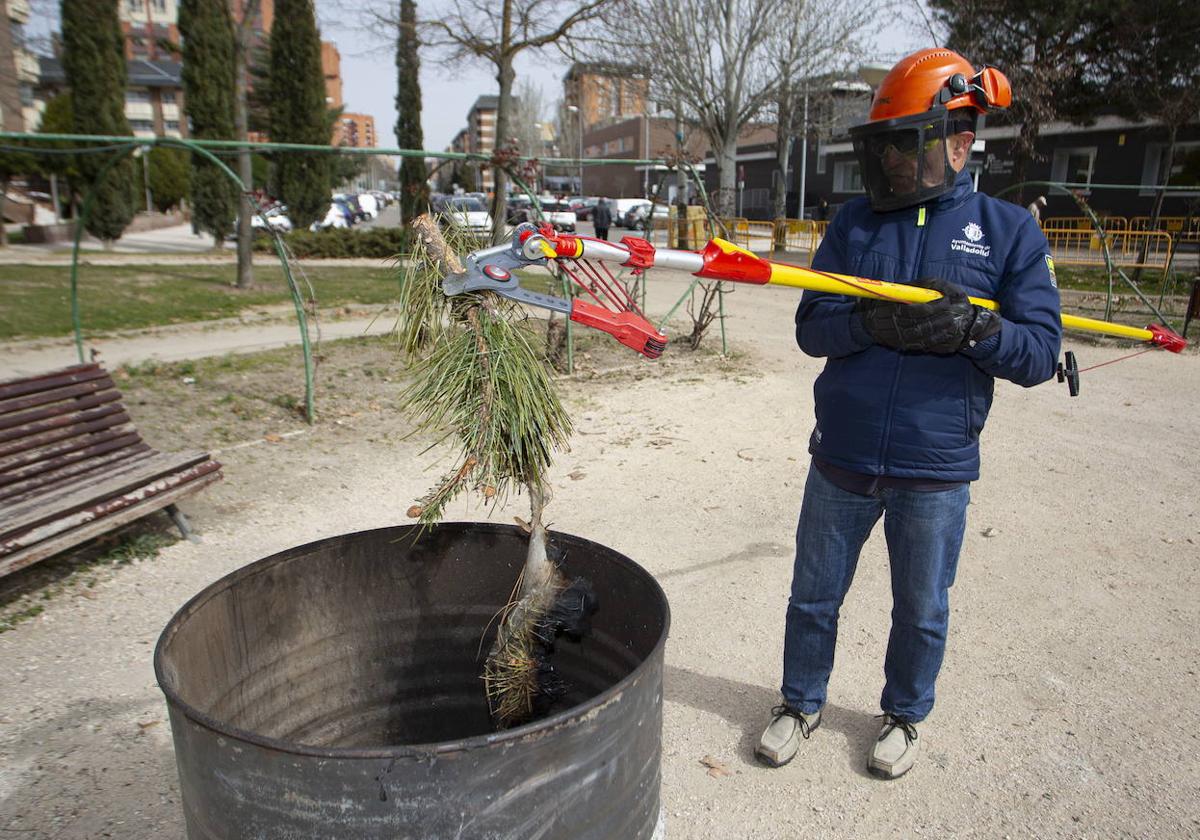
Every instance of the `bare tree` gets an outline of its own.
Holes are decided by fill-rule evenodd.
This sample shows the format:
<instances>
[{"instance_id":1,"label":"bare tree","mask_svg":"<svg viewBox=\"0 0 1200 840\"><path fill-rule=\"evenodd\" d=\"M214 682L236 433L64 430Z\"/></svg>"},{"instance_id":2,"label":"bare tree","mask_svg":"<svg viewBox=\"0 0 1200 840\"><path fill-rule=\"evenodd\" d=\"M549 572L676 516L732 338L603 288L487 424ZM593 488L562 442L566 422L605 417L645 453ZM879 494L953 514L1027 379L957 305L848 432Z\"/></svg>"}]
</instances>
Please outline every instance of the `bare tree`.
<instances>
[{"instance_id":1,"label":"bare tree","mask_svg":"<svg viewBox=\"0 0 1200 840\"><path fill-rule=\"evenodd\" d=\"M440 51L445 62L481 61L494 67L499 90L496 124L496 158L501 160L512 141L512 103L515 78L514 61L521 52L551 47L566 51L569 47L569 40L578 28L597 18L613 0L587 0L564 4L553 0L445 0L425 15L420 23L424 43ZM503 239L507 199L507 176L502 166L494 166L495 191L491 211L496 222L492 240Z\"/></svg>"},{"instance_id":2,"label":"bare tree","mask_svg":"<svg viewBox=\"0 0 1200 840\"><path fill-rule=\"evenodd\" d=\"M523 155L538 157L543 155L544 126L547 122L545 101L541 88L527 79L519 83L512 105L513 113L511 134L516 149ZM531 190L536 188L535 183L528 183Z\"/></svg>"},{"instance_id":3,"label":"bare tree","mask_svg":"<svg viewBox=\"0 0 1200 840\"><path fill-rule=\"evenodd\" d=\"M234 126L236 139L245 142L248 138L249 114L248 104L250 51L253 45L253 27L260 10L258 0L244 0L240 4L240 17L235 16L235 67ZM252 216L256 210L243 195L239 200L240 209L237 222L237 263L236 286L241 289L249 288L253 283L252 254L253 241ZM238 175L247 190L253 190L251 151L243 146L238 152Z\"/></svg>"},{"instance_id":4,"label":"bare tree","mask_svg":"<svg viewBox=\"0 0 1200 840\"><path fill-rule=\"evenodd\" d=\"M776 127L776 169L773 186L774 217L782 220L786 215L787 173L790 165L793 142L797 135L806 136L818 121L811 116L819 112L827 112L831 85L839 71L847 65L855 55L863 53L863 41L881 9L878 0L847 4L838 0L786 0L783 11L784 24L777 29L771 41L772 63L777 69L778 83L771 108L774 112ZM803 209L805 198L802 194L798 199Z\"/></svg>"},{"instance_id":5,"label":"bare tree","mask_svg":"<svg viewBox=\"0 0 1200 840\"><path fill-rule=\"evenodd\" d=\"M759 115L776 94L782 69L772 61L773 38L788 5L788 0L627 0L610 25L617 28L633 59L649 65L652 98L677 104L679 116L704 132L713 148L719 168L718 208L722 216L733 215L735 197L736 153L739 133ZM795 69L789 65L782 76L790 76Z\"/></svg>"}]
</instances>

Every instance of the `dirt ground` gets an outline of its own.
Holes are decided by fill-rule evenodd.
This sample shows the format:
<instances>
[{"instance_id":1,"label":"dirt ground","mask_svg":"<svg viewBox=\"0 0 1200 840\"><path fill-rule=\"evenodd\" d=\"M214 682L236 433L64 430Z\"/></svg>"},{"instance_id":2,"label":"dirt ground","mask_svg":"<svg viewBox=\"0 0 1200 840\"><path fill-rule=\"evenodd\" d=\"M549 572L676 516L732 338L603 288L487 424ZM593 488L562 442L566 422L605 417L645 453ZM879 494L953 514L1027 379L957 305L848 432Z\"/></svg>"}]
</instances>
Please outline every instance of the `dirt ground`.
<instances>
[{"instance_id":1,"label":"dirt ground","mask_svg":"<svg viewBox=\"0 0 1200 840\"><path fill-rule=\"evenodd\" d=\"M796 291L755 288L728 297L732 360L671 349L659 364L593 349L581 373L562 382L578 431L554 469L553 528L615 547L653 572L671 599L672 628L666 651L662 794L668 838L1057 837L1194 837L1200 834L1200 706L1195 702L1200 664L1200 515L1195 418L1200 410L1200 355L1156 352L1083 374L1083 395L1074 399L1056 382L1028 390L998 382L952 605L951 637L935 711L921 729L923 756L906 779L883 784L865 773L865 754L875 733L890 601L882 533L869 541L843 612L838 654L823 725L792 764L772 771L754 763L752 748L777 697L794 528L808 463L805 444L812 425L812 383L822 365L797 351L791 333ZM403 378L391 347L377 339L326 347L320 372L322 421L310 430L295 413L299 378L294 353L256 362L217 359L182 368L133 367L120 380L146 438L163 447L212 446L225 466L225 481L183 504L203 542L174 542L151 559L87 568L64 579L52 564L15 584L43 611L0 635L0 831L15 838L178 838L183 832L169 725L151 665L152 646L169 618L195 592L232 570L278 550L332 535L396 523L447 465L447 452L411 436L393 406ZM1067 338L1084 367L1121 356L1128 348ZM447 518L511 521L524 502L491 512L463 500ZM650 311L665 312L684 286L680 278L663 276L652 287ZM711 776L705 757L722 763L730 772Z\"/></svg>"}]
</instances>

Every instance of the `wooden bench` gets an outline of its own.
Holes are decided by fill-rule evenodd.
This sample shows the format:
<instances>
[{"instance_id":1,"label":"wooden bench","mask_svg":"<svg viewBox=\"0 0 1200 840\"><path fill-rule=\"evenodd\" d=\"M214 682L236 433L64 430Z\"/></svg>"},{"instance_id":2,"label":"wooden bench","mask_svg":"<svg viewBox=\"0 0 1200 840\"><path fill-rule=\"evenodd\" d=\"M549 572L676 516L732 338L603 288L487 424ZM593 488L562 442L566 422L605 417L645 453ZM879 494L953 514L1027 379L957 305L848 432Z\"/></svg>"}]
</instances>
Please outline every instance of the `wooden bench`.
<instances>
[{"instance_id":1,"label":"wooden bench","mask_svg":"<svg viewBox=\"0 0 1200 840\"><path fill-rule=\"evenodd\" d=\"M174 503L221 478L221 465L202 452L160 453L146 444L133 426L111 377L97 364L84 364L36 376L0 382L0 577L165 507L186 538L191 536L187 522Z\"/></svg>"}]
</instances>

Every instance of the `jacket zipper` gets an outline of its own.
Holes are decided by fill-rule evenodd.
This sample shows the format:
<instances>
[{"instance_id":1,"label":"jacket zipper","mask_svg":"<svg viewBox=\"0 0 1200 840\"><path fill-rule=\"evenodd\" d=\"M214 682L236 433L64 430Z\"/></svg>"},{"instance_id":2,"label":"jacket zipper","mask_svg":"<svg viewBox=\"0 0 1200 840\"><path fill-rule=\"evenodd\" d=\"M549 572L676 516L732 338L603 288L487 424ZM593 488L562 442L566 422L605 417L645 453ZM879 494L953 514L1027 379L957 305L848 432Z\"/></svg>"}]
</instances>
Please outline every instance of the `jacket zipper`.
<instances>
[{"instance_id":1,"label":"jacket zipper","mask_svg":"<svg viewBox=\"0 0 1200 840\"><path fill-rule=\"evenodd\" d=\"M899 354L896 365L887 407L887 421L884 432L879 458L878 466L880 475L886 475L887 454L890 442L895 404L904 358L903 354ZM914 271L912 275L908 278L910 282L919 279L926 238L928 218L931 214L924 205L919 205L915 224L920 231Z\"/></svg>"}]
</instances>

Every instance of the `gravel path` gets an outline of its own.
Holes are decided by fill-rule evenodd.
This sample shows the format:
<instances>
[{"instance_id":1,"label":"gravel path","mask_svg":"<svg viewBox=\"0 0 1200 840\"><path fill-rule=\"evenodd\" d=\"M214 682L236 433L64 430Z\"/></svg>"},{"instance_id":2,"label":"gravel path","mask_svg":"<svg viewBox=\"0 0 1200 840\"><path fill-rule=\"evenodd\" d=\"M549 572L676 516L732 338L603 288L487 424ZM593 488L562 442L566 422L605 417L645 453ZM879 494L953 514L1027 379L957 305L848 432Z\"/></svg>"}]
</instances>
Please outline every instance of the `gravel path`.
<instances>
[{"instance_id":1,"label":"gravel path","mask_svg":"<svg viewBox=\"0 0 1200 840\"><path fill-rule=\"evenodd\" d=\"M554 469L553 527L613 546L652 570L669 595L674 620L667 648L662 790L669 838L942 837L1192 838L1200 834L1198 659L1195 629L1200 623L1200 515L1195 418L1200 410L1200 355L1153 353L1084 375L1081 398L1054 383L1027 390L1001 382L983 443L984 475L976 484L961 565L952 596L951 639L936 710L923 728L921 762L905 780L883 784L865 774L865 753L874 733L890 604L883 535L868 542L845 609L826 719L794 763L774 771L756 765L751 750L777 694L794 525L808 461L804 446L812 424L811 385L822 365L796 351L791 335L796 292L771 288L737 292L728 299L735 363L632 364L626 372L565 385L580 432ZM0 832L15 838L178 838L182 825L169 727L151 666L152 645L173 611L207 583L265 554L326 536L404 521L404 511L445 465L445 453L403 436L387 415L366 412L269 444L227 448L225 481L185 505L203 536L201 544L176 543L155 559L117 568L91 589L50 599L43 613L0 638ZM1070 341L1084 366L1117 357L1124 349ZM683 285L676 277L655 290L651 311L663 311ZM490 512L458 502L447 518L484 519ZM700 760L708 755L726 764L730 774L714 778ZM519 502L489 515L502 523L521 511Z\"/></svg>"}]
</instances>

